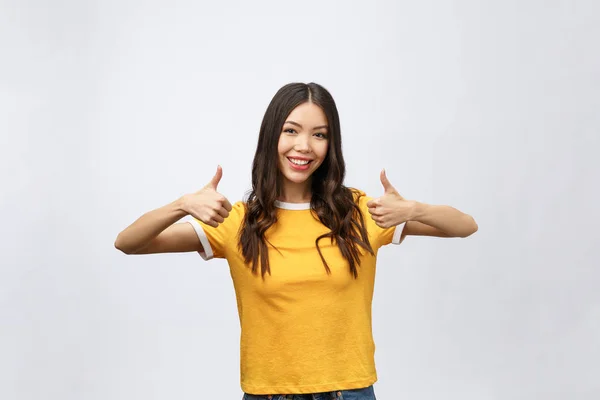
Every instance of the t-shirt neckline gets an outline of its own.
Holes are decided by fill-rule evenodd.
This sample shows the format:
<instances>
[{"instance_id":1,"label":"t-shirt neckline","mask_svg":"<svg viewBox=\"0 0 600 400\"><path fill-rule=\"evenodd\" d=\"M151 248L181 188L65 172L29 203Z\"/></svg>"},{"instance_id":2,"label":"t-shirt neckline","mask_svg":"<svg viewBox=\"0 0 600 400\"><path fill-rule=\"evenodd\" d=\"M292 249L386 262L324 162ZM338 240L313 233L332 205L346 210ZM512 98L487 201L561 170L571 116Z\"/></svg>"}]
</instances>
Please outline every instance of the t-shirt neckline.
<instances>
[{"instance_id":1,"label":"t-shirt neckline","mask_svg":"<svg viewBox=\"0 0 600 400\"><path fill-rule=\"evenodd\" d=\"M310 208L310 202L308 203L294 203L284 202L277 200L275 202L275 206L282 209L289 210L309 210Z\"/></svg>"}]
</instances>

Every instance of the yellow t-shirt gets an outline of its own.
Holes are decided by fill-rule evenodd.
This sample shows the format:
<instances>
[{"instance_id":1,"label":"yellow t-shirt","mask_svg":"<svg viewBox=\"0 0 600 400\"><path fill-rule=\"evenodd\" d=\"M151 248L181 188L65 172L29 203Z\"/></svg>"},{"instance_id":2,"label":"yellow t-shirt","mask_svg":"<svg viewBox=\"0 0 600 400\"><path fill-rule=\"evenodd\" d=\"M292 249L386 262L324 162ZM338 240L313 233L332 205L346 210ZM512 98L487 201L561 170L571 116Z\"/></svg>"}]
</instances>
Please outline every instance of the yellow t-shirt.
<instances>
[{"instance_id":1,"label":"yellow t-shirt","mask_svg":"<svg viewBox=\"0 0 600 400\"><path fill-rule=\"evenodd\" d=\"M312 393L361 388L373 384L377 379L374 357L375 347L372 335L371 313L377 250L383 245L400 242L403 225L386 229L379 228L372 219L365 204L371 199L359 191L358 202L365 221L374 256L361 248L361 262L356 280L350 272L349 266L336 245L326 238L318 243L332 273L328 275L315 246L315 238L330 230L312 215L309 204L297 204L278 202L278 222L267 231L266 237L279 251L269 248L270 272L262 279L260 273L253 275L238 248L239 231L245 212L244 202L235 203L229 217L215 229L197 220L190 221L195 228L204 249L203 259L227 258L235 290L241 328L241 387L244 392L252 394L275 394Z\"/></svg>"}]
</instances>

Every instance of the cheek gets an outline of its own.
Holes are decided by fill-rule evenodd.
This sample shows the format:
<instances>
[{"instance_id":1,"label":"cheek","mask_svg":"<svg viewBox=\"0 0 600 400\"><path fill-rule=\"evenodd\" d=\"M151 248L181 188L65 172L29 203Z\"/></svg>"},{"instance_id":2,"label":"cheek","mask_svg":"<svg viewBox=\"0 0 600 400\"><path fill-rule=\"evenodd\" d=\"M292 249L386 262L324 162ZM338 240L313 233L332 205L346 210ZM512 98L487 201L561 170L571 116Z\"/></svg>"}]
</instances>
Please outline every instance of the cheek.
<instances>
[{"instance_id":1,"label":"cheek","mask_svg":"<svg viewBox=\"0 0 600 400\"><path fill-rule=\"evenodd\" d=\"M278 151L279 155L282 155L288 152L290 148L288 141L283 135L281 135L278 142Z\"/></svg>"},{"instance_id":2,"label":"cheek","mask_svg":"<svg viewBox=\"0 0 600 400\"><path fill-rule=\"evenodd\" d=\"M326 157L328 150L328 142L323 143L322 141L318 146L314 148L315 153L317 154L319 158L323 159Z\"/></svg>"}]
</instances>

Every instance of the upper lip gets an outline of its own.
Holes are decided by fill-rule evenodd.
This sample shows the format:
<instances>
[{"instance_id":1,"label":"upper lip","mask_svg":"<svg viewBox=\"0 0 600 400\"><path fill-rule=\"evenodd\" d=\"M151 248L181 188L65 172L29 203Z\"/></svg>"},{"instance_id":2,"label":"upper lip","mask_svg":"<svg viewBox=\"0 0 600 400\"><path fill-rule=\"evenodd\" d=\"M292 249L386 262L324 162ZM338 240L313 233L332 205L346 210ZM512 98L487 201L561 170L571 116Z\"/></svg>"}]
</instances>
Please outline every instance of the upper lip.
<instances>
[{"instance_id":1,"label":"upper lip","mask_svg":"<svg viewBox=\"0 0 600 400\"><path fill-rule=\"evenodd\" d=\"M299 160L306 161L312 161L312 159L304 157L289 156L286 158Z\"/></svg>"}]
</instances>

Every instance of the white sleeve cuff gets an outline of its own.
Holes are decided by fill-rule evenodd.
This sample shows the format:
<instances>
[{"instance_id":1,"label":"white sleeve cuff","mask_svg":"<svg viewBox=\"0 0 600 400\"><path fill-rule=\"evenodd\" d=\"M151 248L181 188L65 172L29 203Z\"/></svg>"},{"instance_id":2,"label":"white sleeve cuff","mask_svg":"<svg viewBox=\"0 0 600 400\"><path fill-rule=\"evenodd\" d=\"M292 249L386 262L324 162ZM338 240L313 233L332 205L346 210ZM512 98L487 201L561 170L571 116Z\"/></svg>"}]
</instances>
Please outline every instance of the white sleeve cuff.
<instances>
[{"instance_id":1,"label":"white sleeve cuff","mask_svg":"<svg viewBox=\"0 0 600 400\"><path fill-rule=\"evenodd\" d=\"M405 222L396 226L393 236L392 241L393 244L400 244L401 242L402 233L404 229L406 222Z\"/></svg>"},{"instance_id":2,"label":"white sleeve cuff","mask_svg":"<svg viewBox=\"0 0 600 400\"><path fill-rule=\"evenodd\" d=\"M200 251L198 252L203 259L207 261L213 258L214 256L210 243L201 225L195 220L185 221L192 225L199 239L204 251Z\"/></svg>"}]
</instances>

